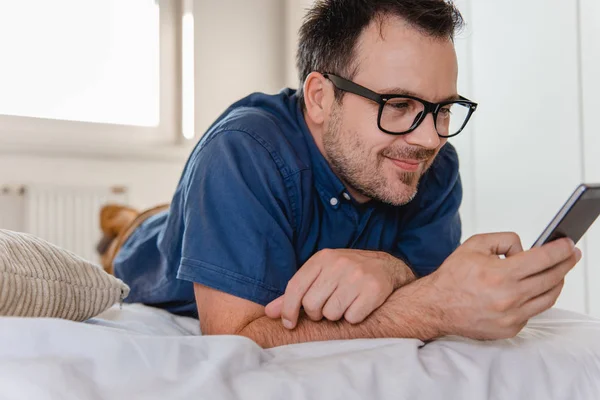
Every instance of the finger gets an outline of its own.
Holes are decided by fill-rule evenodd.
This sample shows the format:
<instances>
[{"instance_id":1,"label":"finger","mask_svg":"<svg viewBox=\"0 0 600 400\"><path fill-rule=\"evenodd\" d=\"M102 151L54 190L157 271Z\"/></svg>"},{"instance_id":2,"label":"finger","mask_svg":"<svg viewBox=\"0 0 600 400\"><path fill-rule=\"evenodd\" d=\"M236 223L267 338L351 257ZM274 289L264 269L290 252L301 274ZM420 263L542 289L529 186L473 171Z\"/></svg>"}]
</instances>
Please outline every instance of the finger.
<instances>
[{"instance_id":1,"label":"finger","mask_svg":"<svg viewBox=\"0 0 600 400\"><path fill-rule=\"evenodd\" d=\"M465 242L465 245L476 250L492 255L503 255L510 257L523 251L523 249L520 238L515 232L501 232L499 233L495 233L475 235Z\"/></svg>"},{"instance_id":2,"label":"finger","mask_svg":"<svg viewBox=\"0 0 600 400\"><path fill-rule=\"evenodd\" d=\"M265 307L265 313L267 317L275 319L281 317L281 313L283 305L283 300L284 298L285 297L281 296L274 300Z\"/></svg>"},{"instance_id":3,"label":"finger","mask_svg":"<svg viewBox=\"0 0 600 400\"><path fill-rule=\"evenodd\" d=\"M522 253L518 257L518 263L513 265L518 269L517 276L520 279L537 274L547 269L559 264L568 259L576 254L574 244L572 240L568 238L562 238L548 243L540 247L536 247Z\"/></svg>"},{"instance_id":4,"label":"finger","mask_svg":"<svg viewBox=\"0 0 600 400\"><path fill-rule=\"evenodd\" d=\"M523 294L525 295L523 303L524 303L550 290L557 285L564 279L566 274L577 264L577 255L574 253L570 258L553 267L534 275L521 280L518 284Z\"/></svg>"},{"instance_id":5,"label":"finger","mask_svg":"<svg viewBox=\"0 0 600 400\"><path fill-rule=\"evenodd\" d=\"M380 298L373 296L359 295L345 312L344 317L345 320L352 324L357 324L362 322L373 312L382 305L386 298Z\"/></svg>"},{"instance_id":6,"label":"finger","mask_svg":"<svg viewBox=\"0 0 600 400\"><path fill-rule=\"evenodd\" d=\"M320 321L323 317L322 311L324 306L329 298L335 291L338 285L339 277L337 273L332 273L330 269L329 271L322 271L319 276L312 285L302 300L302 303L304 310L310 319L314 321Z\"/></svg>"},{"instance_id":7,"label":"finger","mask_svg":"<svg viewBox=\"0 0 600 400\"><path fill-rule=\"evenodd\" d=\"M339 274L334 272L330 271L323 271L313 283L308 291L302 299L302 304L305 312L312 321L320 321L323 317L322 311L324 306L329 298L337 288L339 280Z\"/></svg>"},{"instance_id":8,"label":"finger","mask_svg":"<svg viewBox=\"0 0 600 400\"><path fill-rule=\"evenodd\" d=\"M546 292L530 300L520 307L519 312L521 321L524 321L529 319L552 307L556 302L561 292L564 285L564 280L561 280L558 284Z\"/></svg>"},{"instance_id":9,"label":"finger","mask_svg":"<svg viewBox=\"0 0 600 400\"><path fill-rule=\"evenodd\" d=\"M310 288L312 284L318 277L321 271L321 264L317 263L306 263L292 278L288 284L284 295L283 306L281 313L283 325L288 329L293 329L296 325L303 297Z\"/></svg>"},{"instance_id":10,"label":"finger","mask_svg":"<svg viewBox=\"0 0 600 400\"><path fill-rule=\"evenodd\" d=\"M330 321L338 321L343 317L346 311L360 294L359 290L353 290L348 287L344 287L344 289L338 288L329 298L323 308L323 316Z\"/></svg>"}]
</instances>

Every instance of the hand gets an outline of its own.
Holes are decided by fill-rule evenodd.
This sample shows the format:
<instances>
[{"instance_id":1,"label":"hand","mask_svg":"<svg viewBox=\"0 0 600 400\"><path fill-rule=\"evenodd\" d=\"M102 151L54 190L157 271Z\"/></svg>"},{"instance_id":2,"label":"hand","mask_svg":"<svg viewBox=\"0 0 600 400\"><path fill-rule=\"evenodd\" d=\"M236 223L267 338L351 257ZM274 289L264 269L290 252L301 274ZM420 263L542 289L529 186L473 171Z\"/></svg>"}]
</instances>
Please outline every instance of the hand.
<instances>
[{"instance_id":1,"label":"hand","mask_svg":"<svg viewBox=\"0 0 600 400\"><path fill-rule=\"evenodd\" d=\"M439 323L443 325L441 334L453 334L478 339L496 339L513 337L523 328L529 319L554 305L562 289L565 276L581 258L581 251L575 247L571 239L562 239L551 242L541 247L523 251L519 237L513 232L473 236L461 246L431 275L418 281L421 293L426 297L429 305L434 305L442 319ZM506 255L504 260L498 255Z\"/></svg>"},{"instance_id":2,"label":"hand","mask_svg":"<svg viewBox=\"0 0 600 400\"><path fill-rule=\"evenodd\" d=\"M288 283L285 294L267 305L265 312L269 318L281 318L285 327L292 330L296 325L301 306L312 321L319 321L324 317L331 321L336 321L344 317L349 323L360 323L384 302L391 293L399 287L415 280L415 276L406 264L387 253L372 251L345 249L326 249L316 253L304 264Z\"/></svg>"}]
</instances>

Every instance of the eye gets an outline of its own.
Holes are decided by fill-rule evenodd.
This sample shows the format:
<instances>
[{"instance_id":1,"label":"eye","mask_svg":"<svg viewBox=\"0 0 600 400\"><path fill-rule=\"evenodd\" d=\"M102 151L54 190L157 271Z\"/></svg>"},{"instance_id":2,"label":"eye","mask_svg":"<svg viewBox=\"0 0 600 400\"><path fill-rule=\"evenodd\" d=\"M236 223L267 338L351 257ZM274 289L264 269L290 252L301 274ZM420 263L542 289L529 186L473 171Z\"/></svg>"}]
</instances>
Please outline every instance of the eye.
<instances>
[{"instance_id":1,"label":"eye","mask_svg":"<svg viewBox=\"0 0 600 400\"><path fill-rule=\"evenodd\" d=\"M392 108L400 110L409 108L409 104L406 102L391 102L389 103L388 103Z\"/></svg>"},{"instance_id":2,"label":"eye","mask_svg":"<svg viewBox=\"0 0 600 400\"><path fill-rule=\"evenodd\" d=\"M415 101L411 99L403 98L392 98L386 102L384 110L384 116L388 117L398 118L406 116L410 116L414 115L421 109L420 104Z\"/></svg>"},{"instance_id":3,"label":"eye","mask_svg":"<svg viewBox=\"0 0 600 400\"><path fill-rule=\"evenodd\" d=\"M444 117L444 118L448 118L452 115L451 106L441 108L438 112L438 115Z\"/></svg>"}]
</instances>

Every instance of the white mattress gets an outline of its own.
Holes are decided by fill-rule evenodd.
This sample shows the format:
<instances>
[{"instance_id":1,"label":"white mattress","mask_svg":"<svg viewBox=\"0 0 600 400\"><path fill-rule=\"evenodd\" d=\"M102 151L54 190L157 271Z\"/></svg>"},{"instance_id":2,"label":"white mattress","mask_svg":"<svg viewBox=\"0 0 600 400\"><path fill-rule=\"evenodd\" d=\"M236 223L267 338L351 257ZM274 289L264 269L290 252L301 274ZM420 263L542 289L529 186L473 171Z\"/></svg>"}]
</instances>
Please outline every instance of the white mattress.
<instances>
[{"instance_id":1,"label":"white mattress","mask_svg":"<svg viewBox=\"0 0 600 400\"><path fill-rule=\"evenodd\" d=\"M264 350L248 339L231 336L199 336L198 320L173 316L162 311L139 305L125 305L121 311L117 306L86 323L47 319L0 318L0 399L305 399L587 399L600 399L600 320L554 308L535 318L515 339L485 342L449 337L424 345L419 340L401 339L363 340L309 343Z\"/></svg>"}]
</instances>

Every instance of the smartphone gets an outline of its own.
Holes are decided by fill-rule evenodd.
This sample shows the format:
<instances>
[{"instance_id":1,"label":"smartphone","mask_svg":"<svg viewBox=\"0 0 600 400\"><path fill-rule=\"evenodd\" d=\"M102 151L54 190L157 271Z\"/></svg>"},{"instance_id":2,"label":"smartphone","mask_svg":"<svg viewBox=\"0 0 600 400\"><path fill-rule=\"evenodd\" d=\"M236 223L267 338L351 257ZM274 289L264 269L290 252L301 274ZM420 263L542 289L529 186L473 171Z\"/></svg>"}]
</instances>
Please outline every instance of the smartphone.
<instances>
[{"instance_id":1,"label":"smartphone","mask_svg":"<svg viewBox=\"0 0 600 400\"><path fill-rule=\"evenodd\" d=\"M537 240L532 247L539 247L549 242L560 238L567 237L571 238L576 244L591 226L600 214L600 184L581 184L575 190L571 196L556 215Z\"/></svg>"}]
</instances>

